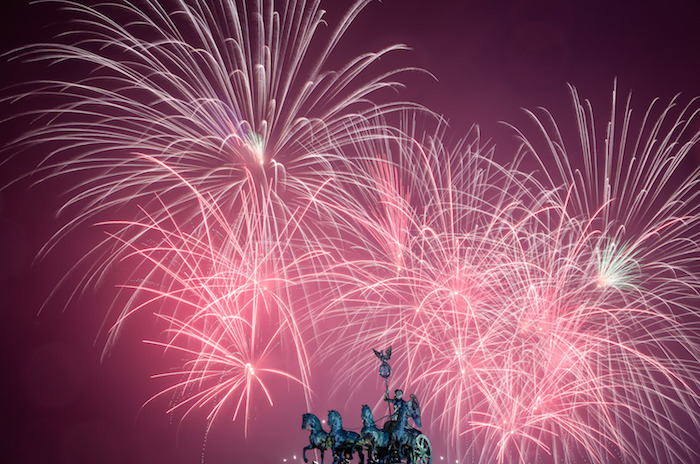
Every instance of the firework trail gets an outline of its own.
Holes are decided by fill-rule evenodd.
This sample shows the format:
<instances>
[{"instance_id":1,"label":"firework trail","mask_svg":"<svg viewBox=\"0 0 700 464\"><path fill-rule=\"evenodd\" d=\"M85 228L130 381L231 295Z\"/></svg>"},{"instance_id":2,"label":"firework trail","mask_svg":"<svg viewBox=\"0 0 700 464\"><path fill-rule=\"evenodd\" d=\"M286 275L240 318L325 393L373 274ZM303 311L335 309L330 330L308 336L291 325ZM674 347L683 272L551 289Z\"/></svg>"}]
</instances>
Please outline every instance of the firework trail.
<instances>
[{"instance_id":1,"label":"firework trail","mask_svg":"<svg viewBox=\"0 0 700 464\"><path fill-rule=\"evenodd\" d=\"M617 104L617 89L613 90L612 109L603 140L596 139L592 107L582 103L572 87L573 104L577 114L580 155L566 143L553 118L545 113L544 120L535 119L545 137L546 149L525 138L525 147L545 164L551 159L558 168L547 170L546 190L553 192L561 211L541 224L560 224L548 227L540 233L547 240L528 243L529 250L536 250L527 261L546 271L529 290L546 304L536 317L547 322L542 331L555 331L556 343L550 342L549 359L555 353L566 353L574 364L564 366L568 384L577 388L568 392L570 400L564 403L577 423L565 424L577 444L582 445L589 459L604 463L611 448L618 450L625 462L684 462L696 457L694 440L687 430L697 430L698 389L698 238L700 233L697 196L700 171L687 156L700 137L692 128L698 107L695 101L678 110L676 100L663 108L655 101L641 117L634 119L629 97L621 112ZM556 373L545 370L544 374L550 383ZM531 396L540 402L543 395ZM551 327L561 325L561 333Z\"/></svg>"},{"instance_id":2,"label":"firework trail","mask_svg":"<svg viewBox=\"0 0 700 464\"><path fill-rule=\"evenodd\" d=\"M417 145L425 161L404 151L417 175L400 177L389 169L371 171L382 215L371 208L357 226L382 233L365 234L364 257L355 252L333 274L343 291L325 311L345 322L336 324L349 352L344 362L351 363L366 344L402 346L396 362L407 375L395 381L426 392L431 411L456 446L466 446L463 456L483 462L530 462L543 459L555 462L575 456L594 462L686 462L695 456L693 432L698 426L698 292L698 169L694 166L685 173L688 152L699 139L691 130L694 103L674 115L672 103L655 118L653 104L635 131L628 100L621 122L613 112L599 160L590 108L586 114L573 89L585 170L577 171L552 116L537 122L546 137L524 138L523 156L534 155L542 167L558 165L559 169L543 169L543 179L523 174L517 162L507 169L495 166L476 141L451 154L428 140ZM353 365L356 375L372 375L363 365ZM400 253L392 252L383 243L400 243Z\"/></svg>"},{"instance_id":3,"label":"firework trail","mask_svg":"<svg viewBox=\"0 0 700 464\"><path fill-rule=\"evenodd\" d=\"M383 120L389 114L415 105L391 102L381 106L369 101L376 93L399 86L392 78L403 70L373 71L383 56L406 47L396 46L358 56L335 70L327 65L353 18L367 5L368 0L355 1L335 29L327 30L319 1L278 3L270 1L243 2L174 1L162 7L160 2L109 2L93 7L75 1L53 1L75 18L76 27L55 43L30 46L15 52L12 58L60 66L64 62L86 70L85 79L33 82L29 91L12 97L12 101L39 98L53 103L19 116L36 118L34 129L14 142L13 149L51 149L37 171L46 179L72 177L79 183L62 209L73 215L41 253L47 253L81 224L97 223L109 231L107 239L72 267L79 278L74 295L98 283L123 260L131 265L127 301L111 309L118 314L105 348L110 349L128 317L135 312L152 309L170 328L163 345L195 356L179 373L189 372L172 390L199 392L175 405L180 409L213 404L213 416L234 395L247 411L259 364L285 351L295 367L276 369L278 374L294 377L302 386L308 401L310 368L302 326L311 340L315 319L309 316L301 268L315 269L326 252L320 252L316 237L336 233L332 223L336 211L318 211L331 201L321 199L338 191L331 182L347 168L343 147L359 139L392 138L394 131ZM318 223L321 216L332 224L326 231ZM221 386L207 386L219 375ZM60 284L69 286L73 277L65 277Z\"/></svg>"},{"instance_id":4,"label":"firework trail","mask_svg":"<svg viewBox=\"0 0 700 464\"><path fill-rule=\"evenodd\" d=\"M79 211L46 247L47 252L65 233L103 213L109 216L129 205L144 205L158 197L171 210L192 208L192 215L198 214L191 195L175 195L180 176L230 215L253 206L240 203L271 195L276 205L271 211L283 222L344 164L343 146L359 138L388 136L390 130L382 117L411 105L403 103L373 104L369 99L384 89L399 86L392 78L402 70L392 69L384 73L373 72L382 56L405 47L395 46L356 57L336 70L327 64L352 19L365 7L369 0L356 1L334 30L324 31L324 13L318 1L290 2L275 9L274 1L236 2L174 1L165 6L151 0L140 4L109 2L93 7L77 2L59 0L54 2L74 16L77 27L61 36L63 43L33 45L14 52L13 59L44 62L55 67L65 63L87 70L85 79L34 82L31 89L12 100L41 98L53 104L22 115L36 117L35 129L15 142L17 149L48 147L51 151L42 162L43 180L77 174L79 184L62 210ZM119 253L111 250L99 259L99 268L87 273L93 277L79 286L85 288L98 281Z\"/></svg>"},{"instance_id":5,"label":"firework trail","mask_svg":"<svg viewBox=\"0 0 700 464\"><path fill-rule=\"evenodd\" d=\"M270 224L272 214L266 209L242 212L231 222L214 203L193 190L199 201L200 214L195 227L188 216L186 223L164 205L157 209L157 217L146 213L141 221L113 221L102 225L115 230L109 234L131 252L122 256L132 269L136 284L125 286L132 294L112 331L116 332L132 313L149 309L166 323L165 340L150 342L182 353L189 359L180 369L158 376L176 378L175 384L155 396L175 395L176 400L169 412L184 411L183 417L203 406L210 407L209 424L229 404L234 404L233 419L243 415L247 435L251 398L257 387L272 405L273 400L263 380L266 376L275 375L290 379L301 385L308 397L309 391L310 364L305 341L301 335L303 325L310 319L294 307L294 290L302 287L307 271L324 251L311 249L312 244L293 244L298 238L296 231L304 211L298 212L282 231ZM262 202L251 202L271 209L270 198ZM183 180L184 188L193 188ZM284 353L291 347L292 355Z\"/></svg>"},{"instance_id":6,"label":"firework trail","mask_svg":"<svg viewBox=\"0 0 700 464\"><path fill-rule=\"evenodd\" d=\"M325 40L318 40L323 14L318 2L214 2L180 1L171 10L149 0L140 5L109 3L94 8L67 1L56 2L80 18L81 29L69 33L67 45L45 44L24 49L17 56L55 64L76 60L93 72L85 80L46 82L19 98L41 95L60 101L42 120L49 123L23 136L15 146L54 147L40 170L48 178L79 174L92 176L73 192L65 208L80 207L47 249L81 223L99 222L109 235L78 288L91 286L118 261L130 262L129 295L110 334L110 344L133 312L154 311L165 326L164 335L153 342L188 359L166 375L174 382L158 396L175 395L171 410L186 415L205 406L210 422L228 410L247 427L253 396L274 402L269 386L274 377L299 385L310 403L314 379L313 353L334 346L333 362L350 370L353 383L376 374L366 361L370 347L394 346L394 382L415 391L427 407L425 411L462 457L483 462L556 462L578 458L596 463L687 462L696 456L700 367L698 258L700 171L687 160L700 135L693 132L697 101L680 110L654 104L639 119L633 116L629 98L621 111L614 91L611 118L602 132L595 125L592 108L572 90L577 130L571 137L548 112L530 113L538 131L516 130L524 145L509 164L502 164L476 128L453 147L445 143L447 129L419 107L403 103L372 104L382 89L395 87L396 69L373 75L378 59L402 46L360 56L334 72L326 67L349 24L369 1L358 1ZM404 123L388 124L394 113L408 113ZM139 204L135 217L128 207Z\"/></svg>"}]
</instances>

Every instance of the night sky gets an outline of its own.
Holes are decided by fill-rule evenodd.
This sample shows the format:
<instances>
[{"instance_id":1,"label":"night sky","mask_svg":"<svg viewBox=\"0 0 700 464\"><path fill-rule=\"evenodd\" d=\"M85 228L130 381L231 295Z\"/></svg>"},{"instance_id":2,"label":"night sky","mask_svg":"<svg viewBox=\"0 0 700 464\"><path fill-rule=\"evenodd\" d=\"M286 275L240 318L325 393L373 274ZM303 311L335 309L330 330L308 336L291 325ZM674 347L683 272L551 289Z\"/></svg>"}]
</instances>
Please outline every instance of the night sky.
<instances>
[{"instance_id":1,"label":"night sky","mask_svg":"<svg viewBox=\"0 0 700 464\"><path fill-rule=\"evenodd\" d=\"M0 191L0 341L3 371L0 429L4 442L1 461L16 464L90 464L97 463L172 464L201 462L246 464L291 462L308 442L308 432L299 429L305 405L286 401L284 389L278 391L276 409L262 404L254 415L249 438L244 441L242 424L219 420L205 438L205 422L200 416L183 421L165 414L167 399L143 406L144 402L167 384L149 377L167 368L160 350L139 342L148 337L149 319L146 313L131 319L114 349L102 358L106 329L102 325L118 275L108 277L101 287L70 300L70 284L50 293L80 255L103 237L85 227L78 239L65 241L44 259L35 262L34 257L62 222L55 215L70 186L60 181L29 187L39 178L30 176ZM567 82L592 101L601 119L607 117L615 77L622 95L633 90L633 102L644 109L654 96L666 101L681 92L683 102L700 94L700 35L700 3L693 0L671 0L663 2L544 0L444 1L388 0L372 2L353 24L337 52L348 57L395 43L406 43L413 51L397 53L388 65L421 67L434 75L436 80L415 72L401 78L409 86L397 97L426 105L449 121L451 138L458 139L474 124L480 124L484 137L496 140L497 158L506 161L516 144L513 133L500 122L528 125L522 108L548 107L553 113L569 115L570 101ZM26 5L25 0L9 0L0 5L0 52L37 41L48 41L66 25L67 18L52 5ZM43 66L3 61L0 65L1 87L51 75ZM41 157L24 155L0 166L0 183L4 185L29 172ZM319 416L331 407L359 413L360 403L347 404L342 389L313 406ZM424 430L434 443L435 460L450 454L439 438L438 426ZM322 3L333 25L348 2L328 0ZM0 128L3 142L25 129L12 120ZM5 102L0 108L3 120L23 109ZM376 396L376 384L366 385L368 397ZM374 367L377 362L368 347L367 363ZM329 385L341 373L328 372Z\"/></svg>"}]
</instances>

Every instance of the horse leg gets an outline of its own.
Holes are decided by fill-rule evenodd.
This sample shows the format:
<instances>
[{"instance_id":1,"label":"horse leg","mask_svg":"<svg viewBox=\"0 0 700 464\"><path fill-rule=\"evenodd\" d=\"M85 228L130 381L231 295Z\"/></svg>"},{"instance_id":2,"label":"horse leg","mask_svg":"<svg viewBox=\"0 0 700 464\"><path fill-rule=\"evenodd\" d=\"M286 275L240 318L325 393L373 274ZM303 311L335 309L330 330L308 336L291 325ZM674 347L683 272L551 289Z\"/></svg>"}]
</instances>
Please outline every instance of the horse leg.
<instances>
[{"instance_id":1,"label":"horse leg","mask_svg":"<svg viewBox=\"0 0 700 464\"><path fill-rule=\"evenodd\" d=\"M305 463L308 463L308 459L306 457L306 451L311 449L314 447L311 445L308 446L303 448L303 459Z\"/></svg>"},{"instance_id":2,"label":"horse leg","mask_svg":"<svg viewBox=\"0 0 700 464\"><path fill-rule=\"evenodd\" d=\"M331 448L333 459L333 464L339 464L341 461L341 456L338 452L337 446L334 443Z\"/></svg>"}]
</instances>

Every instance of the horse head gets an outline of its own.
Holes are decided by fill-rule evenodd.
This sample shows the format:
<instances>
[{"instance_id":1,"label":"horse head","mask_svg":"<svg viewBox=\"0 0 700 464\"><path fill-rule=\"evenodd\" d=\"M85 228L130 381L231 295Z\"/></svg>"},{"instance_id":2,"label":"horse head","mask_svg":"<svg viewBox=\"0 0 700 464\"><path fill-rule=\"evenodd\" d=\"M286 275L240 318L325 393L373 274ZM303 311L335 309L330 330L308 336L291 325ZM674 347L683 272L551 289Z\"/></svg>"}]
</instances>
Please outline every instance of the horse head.
<instances>
[{"instance_id":1,"label":"horse head","mask_svg":"<svg viewBox=\"0 0 700 464\"><path fill-rule=\"evenodd\" d=\"M309 413L304 413L302 421L302 429L307 430L320 430L321 428L320 420L313 414Z\"/></svg>"},{"instance_id":2,"label":"horse head","mask_svg":"<svg viewBox=\"0 0 700 464\"><path fill-rule=\"evenodd\" d=\"M368 425L374 424L374 421L371 409L368 405L363 405L362 408L361 419L362 417L363 424Z\"/></svg>"},{"instance_id":3,"label":"horse head","mask_svg":"<svg viewBox=\"0 0 700 464\"><path fill-rule=\"evenodd\" d=\"M342 420L341 416L339 412L335 410L330 410L328 414L328 424L331 428L333 430L337 430L342 429Z\"/></svg>"}]
</instances>

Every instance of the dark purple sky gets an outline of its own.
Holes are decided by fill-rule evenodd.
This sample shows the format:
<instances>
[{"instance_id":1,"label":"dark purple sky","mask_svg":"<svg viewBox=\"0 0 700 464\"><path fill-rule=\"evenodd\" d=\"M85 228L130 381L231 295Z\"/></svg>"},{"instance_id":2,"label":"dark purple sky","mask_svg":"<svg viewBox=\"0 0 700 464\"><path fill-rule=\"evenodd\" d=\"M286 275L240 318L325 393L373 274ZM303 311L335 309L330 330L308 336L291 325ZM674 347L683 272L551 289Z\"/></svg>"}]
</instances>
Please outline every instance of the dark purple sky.
<instances>
[{"instance_id":1,"label":"dark purple sky","mask_svg":"<svg viewBox=\"0 0 700 464\"><path fill-rule=\"evenodd\" d=\"M348 57L401 41L414 49L397 55L389 65L419 66L435 74L437 82L419 74L405 77L410 87L399 97L420 102L446 117L451 126L450 135L458 139L474 122L482 125L484 134L504 147L499 156L507 159L513 136L497 121L525 122L521 108L543 106L561 114L568 111L570 103L566 82L574 84L583 96L592 100L601 118L607 116L614 77L624 95L631 88L641 109L656 95L667 100L680 91L686 100L700 94L700 33L698 29L700 3L694 0L670 0L666 2L534 0L454 1L386 0L370 4L352 27L338 51ZM162 386L148 378L163 365L159 351L137 342L145 336L137 318L111 355L100 362L103 338L99 329L107 302L103 293L87 294L64 312L65 290L49 300L41 315L37 315L58 276L63 275L87 244L63 247L44 261L32 263L33 257L55 229L54 212L59 203L55 184L28 189L25 181L0 193L0 349L4 370L0 416L0 431L4 444L1 461L16 464L199 463L203 452L203 422L197 418L179 425L163 413L167 401L141 409L142 403ZM279 421L288 425L278 445L263 441L270 431L253 422L250 441L243 443L240 424L220 423L206 439L206 463L256 464L276 463L300 453L309 436L300 429L300 405L283 405ZM49 40L58 17L50 6L27 6L25 0L8 0L0 5L0 52L38 40ZM3 86L47 75L39 67L2 62L0 77ZM0 167L0 181L6 182L29 170L34 160L22 159ZM331 23L348 1L325 0ZM275 411L268 408L259 411L259 423L268 424ZM318 406L318 412L330 406L345 407L341 396ZM4 125L3 138L22 130L17 124ZM3 104L0 110L3 118L19 109ZM440 433L436 426L427 433L433 438ZM447 455L447 450L438 448L435 455Z\"/></svg>"}]
</instances>

